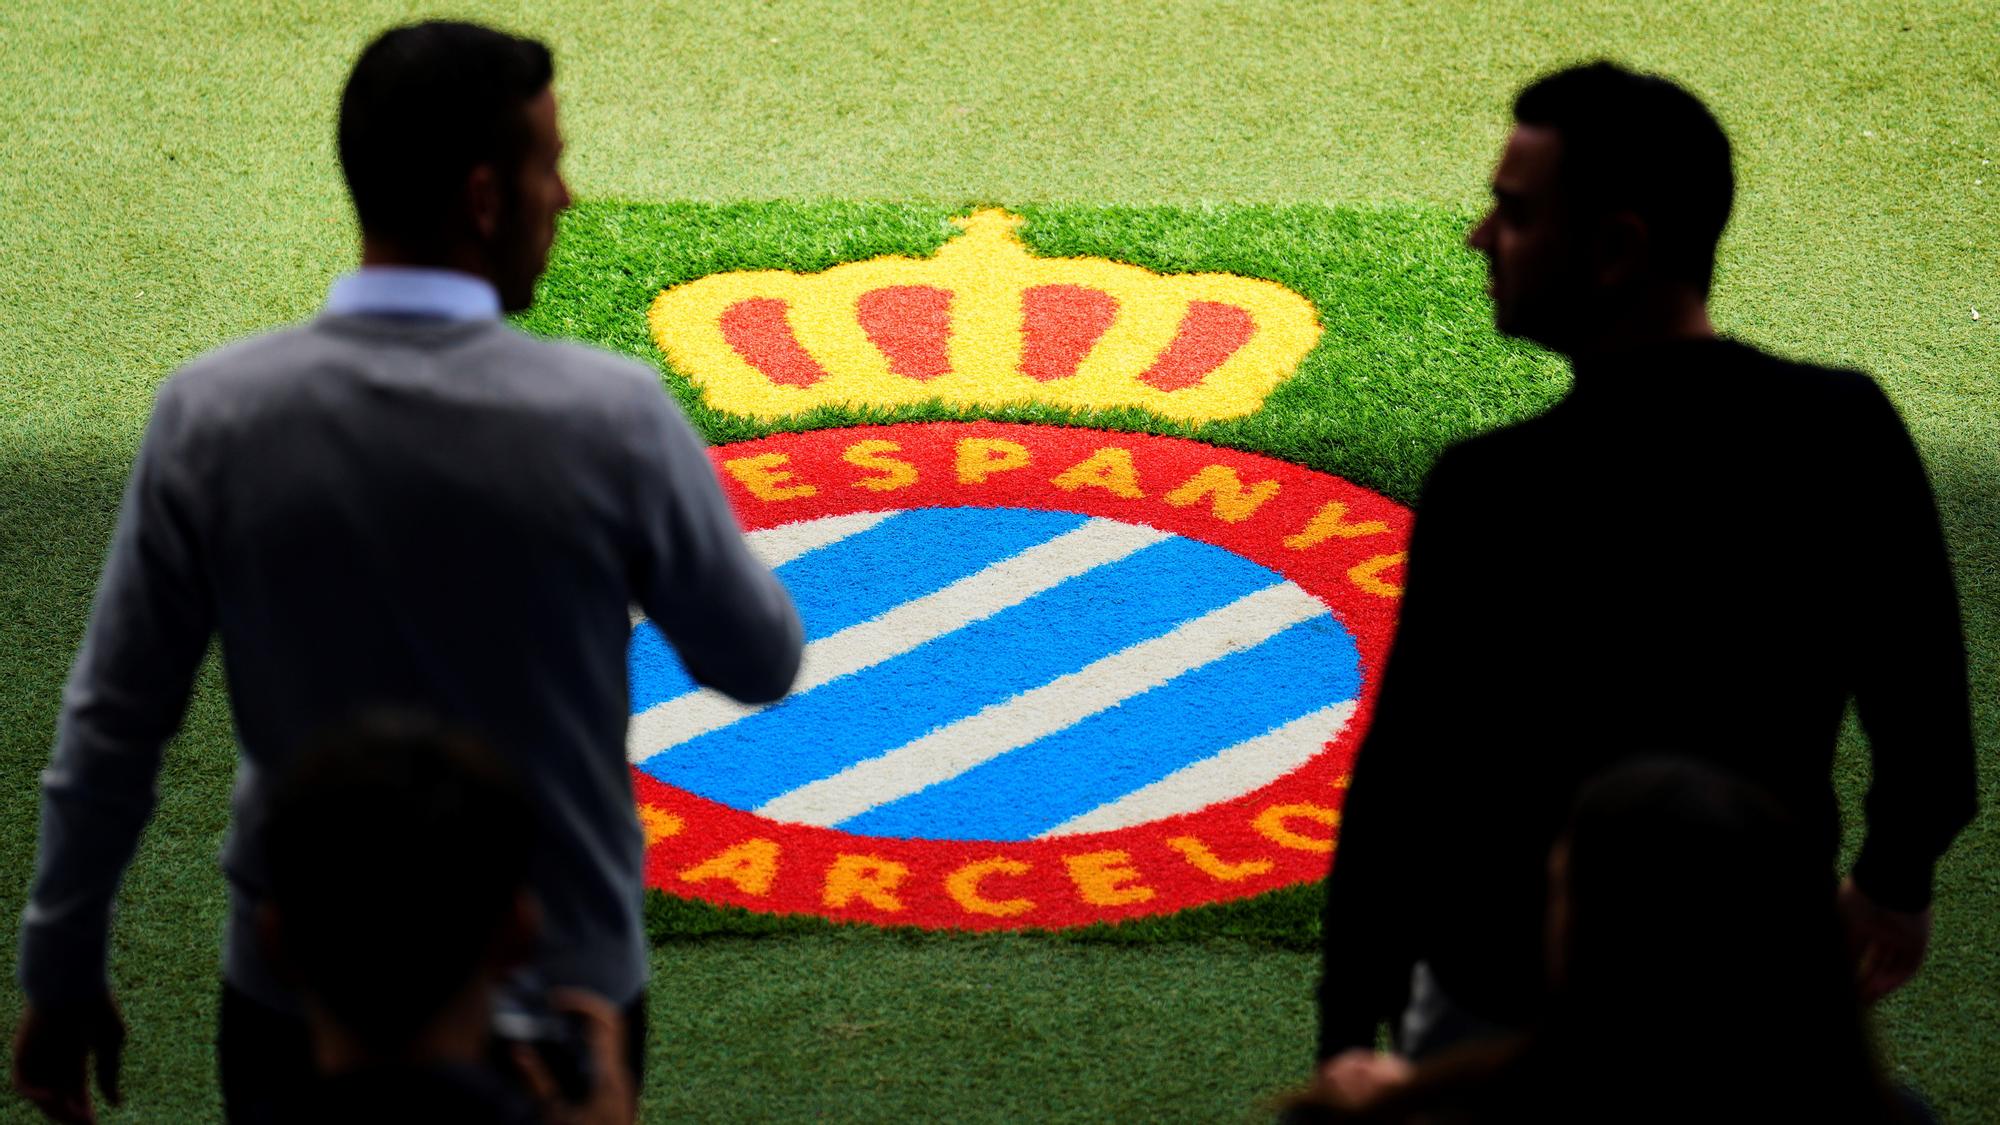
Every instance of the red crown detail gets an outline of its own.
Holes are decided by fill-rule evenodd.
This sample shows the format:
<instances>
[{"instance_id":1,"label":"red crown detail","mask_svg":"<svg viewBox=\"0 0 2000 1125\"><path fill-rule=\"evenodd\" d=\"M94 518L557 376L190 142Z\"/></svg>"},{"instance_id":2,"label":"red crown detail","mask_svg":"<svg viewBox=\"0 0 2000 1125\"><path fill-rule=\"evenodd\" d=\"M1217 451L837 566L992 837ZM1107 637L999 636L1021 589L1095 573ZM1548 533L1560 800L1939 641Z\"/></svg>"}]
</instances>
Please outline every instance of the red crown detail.
<instances>
[{"instance_id":1,"label":"red crown detail","mask_svg":"<svg viewBox=\"0 0 2000 1125\"><path fill-rule=\"evenodd\" d=\"M1251 414L1316 344L1320 329L1311 302L1277 283L1225 274L1160 275L1136 266L1097 258L1045 259L1032 256L1015 235L1018 217L988 209L956 221L966 232L929 259L887 257L849 263L815 274L750 270L714 275L661 292L648 315L655 341L722 409L768 419L794 414L822 405L891 406L928 401L984 406L1042 402L1083 410L1134 406L1194 422Z\"/></svg>"}]
</instances>

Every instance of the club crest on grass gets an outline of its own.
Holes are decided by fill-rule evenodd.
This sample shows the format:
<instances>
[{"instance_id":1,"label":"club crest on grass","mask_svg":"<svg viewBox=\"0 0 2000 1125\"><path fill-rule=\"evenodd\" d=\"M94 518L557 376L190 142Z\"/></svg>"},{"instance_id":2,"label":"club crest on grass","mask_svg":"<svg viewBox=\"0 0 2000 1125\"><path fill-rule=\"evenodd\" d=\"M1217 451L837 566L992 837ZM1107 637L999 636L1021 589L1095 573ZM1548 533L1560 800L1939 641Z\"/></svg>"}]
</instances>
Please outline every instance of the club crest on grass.
<instances>
[{"instance_id":1,"label":"club crest on grass","mask_svg":"<svg viewBox=\"0 0 2000 1125\"><path fill-rule=\"evenodd\" d=\"M649 622L634 628L629 749L648 841L648 881L669 893L766 911L942 928L1063 927L1170 912L1319 879L1334 848L1343 785L1394 625L1409 512L1339 478L1271 458L1158 435L994 422L933 422L817 430L716 447L710 453L753 547L791 589L807 631L807 654L793 695L772 707L748 708L696 687Z\"/></svg>"}]
</instances>

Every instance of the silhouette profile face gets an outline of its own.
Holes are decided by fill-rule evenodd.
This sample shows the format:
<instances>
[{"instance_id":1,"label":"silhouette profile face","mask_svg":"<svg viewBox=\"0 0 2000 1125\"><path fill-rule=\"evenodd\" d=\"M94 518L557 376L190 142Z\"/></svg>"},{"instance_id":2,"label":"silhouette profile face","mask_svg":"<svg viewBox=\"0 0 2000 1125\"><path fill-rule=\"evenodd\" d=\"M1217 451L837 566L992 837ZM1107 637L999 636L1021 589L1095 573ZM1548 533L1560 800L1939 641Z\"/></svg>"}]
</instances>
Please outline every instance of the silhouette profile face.
<instances>
[{"instance_id":1,"label":"silhouette profile face","mask_svg":"<svg viewBox=\"0 0 2000 1125\"><path fill-rule=\"evenodd\" d=\"M474 171L474 199L482 196L477 181L482 175L493 178L492 189L483 193L485 202L475 202L475 220L505 312L523 311L532 303L535 285L546 267L555 232L557 217L572 201L559 167L564 146L557 122L557 106L552 90L546 89L524 107L530 138L524 157L515 169L498 171L483 167Z\"/></svg>"},{"instance_id":2,"label":"silhouette profile face","mask_svg":"<svg viewBox=\"0 0 2000 1125\"><path fill-rule=\"evenodd\" d=\"M1512 130L1493 176L1493 206L1468 235L1467 244L1487 258L1496 326L1501 333L1526 338L1560 352L1588 302L1587 266L1578 252L1574 217L1566 212L1559 182L1561 135L1551 128L1522 125Z\"/></svg>"}]
</instances>

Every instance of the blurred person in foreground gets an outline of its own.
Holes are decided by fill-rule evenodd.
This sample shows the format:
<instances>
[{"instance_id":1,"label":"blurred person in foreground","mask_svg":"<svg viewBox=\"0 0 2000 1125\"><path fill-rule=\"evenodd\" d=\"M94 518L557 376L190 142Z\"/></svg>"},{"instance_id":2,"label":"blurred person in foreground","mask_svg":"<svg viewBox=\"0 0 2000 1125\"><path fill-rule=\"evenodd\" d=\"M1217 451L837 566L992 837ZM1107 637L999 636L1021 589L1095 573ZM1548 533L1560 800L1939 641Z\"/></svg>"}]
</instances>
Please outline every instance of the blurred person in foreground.
<instances>
[{"instance_id":1,"label":"blurred person in foreground","mask_svg":"<svg viewBox=\"0 0 2000 1125\"><path fill-rule=\"evenodd\" d=\"M643 844L626 756L628 608L636 602L671 640L694 679L743 701L772 701L788 690L801 653L800 623L783 587L749 553L700 442L647 365L576 344L535 339L499 319L529 306L569 194L562 178L551 56L542 44L465 23L429 23L387 31L360 53L341 97L337 147L361 226L362 268L338 280L314 320L197 357L162 385L127 488L84 642L70 674L42 792L39 859L21 930L19 977L27 1002L16 1033L13 1086L57 1119L91 1120L85 1057L95 1053L100 1086L113 1103L123 1027L106 976L111 901L155 802L155 778L210 636L218 634L241 753L223 862L231 894L217 1050L225 1107L232 1122L267 1120L272 1098L310 1072L299 1002L261 955L253 918L267 888L262 821L270 780L304 737L367 705L411 705L485 737L529 782L542 843L531 870L544 918L532 963L549 986L581 988L610 1000L643 1037L647 950L640 919Z\"/></svg>"},{"instance_id":2,"label":"blurred person in foreground","mask_svg":"<svg viewBox=\"0 0 2000 1125\"><path fill-rule=\"evenodd\" d=\"M1503 1122L1814 1122L1871 1125L1932 1120L1920 1103L1886 1085L1869 1043L1851 962L1819 848L1789 813L1756 787L1690 760L1647 759L1620 767L1587 786L1564 835L1549 856L1548 973L1551 994L1543 1019L1529 1032L1461 1046L1417 1065L1359 1048L1335 1057L1315 1091L1294 1103L1285 1120L1394 1125Z\"/></svg>"},{"instance_id":3,"label":"blurred person in foreground","mask_svg":"<svg viewBox=\"0 0 2000 1125\"><path fill-rule=\"evenodd\" d=\"M372 715L309 746L284 773L271 796L266 836L269 888L257 918L267 957L302 1001L317 1078L290 1092L282 1119L308 1125L336 1122L609 1125L633 1121L633 1089L625 1055L631 1047L617 1009L588 992L560 993L553 1003L581 1023L588 1086L572 1099L558 1095L548 1064L526 1044L509 1045L493 1036L495 990L532 955L541 913L529 881L536 843L532 800L514 772L478 742L413 715Z\"/></svg>"},{"instance_id":4,"label":"blurred person in foreground","mask_svg":"<svg viewBox=\"0 0 2000 1125\"><path fill-rule=\"evenodd\" d=\"M1925 469L1894 408L1867 375L1784 361L1715 333L1706 310L1717 245L1731 210L1734 182L1728 139L1700 101L1672 82L1601 62L1549 75L1523 90L1493 182L1494 206L1468 238L1489 263L1497 329L1567 356L1575 372L1569 395L1540 416L1454 445L1434 465L1417 508L1399 627L1350 785L1325 905L1319 1058L1373 1044L1386 1021L1403 1053L1420 1056L1463 1038L1531 1024L1541 1008L1545 858L1581 782L1627 756L1685 747L1766 789L1805 826L1832 876L1841 833L1830 768L1846 705L1855 702L1874 760L1859 858L1837 894L1856 949L1864 1000L1880 998L1915 974L1927 948L1934 866L1975 810L1975 778L1964 645L1953 579Z\"/></svg>"}]
</instances>

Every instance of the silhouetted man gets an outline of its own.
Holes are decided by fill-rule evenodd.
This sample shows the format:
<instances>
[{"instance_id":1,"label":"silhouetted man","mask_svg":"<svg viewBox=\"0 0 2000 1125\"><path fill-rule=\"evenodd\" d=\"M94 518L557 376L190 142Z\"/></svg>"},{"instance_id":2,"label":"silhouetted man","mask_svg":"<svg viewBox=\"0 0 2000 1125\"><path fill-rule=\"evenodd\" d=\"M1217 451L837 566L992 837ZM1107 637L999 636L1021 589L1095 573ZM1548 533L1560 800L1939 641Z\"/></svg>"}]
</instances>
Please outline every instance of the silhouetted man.
<instances>
[{"instance_id":1,"label":"silhouetted man","mask_svg":"<svg viewBox=\"0 0 2000 1125\"><path fill-rule=\"evenodd\" d=\"M483 736L528 779L542 830L532 878L545 915L534 964L547 984L597 993L642 1027L647 955L640 914L643 846L626 758L628 607L636 601L667 635L696 679L744 701L772 701L788 689L801 653L800 625L785 590L748 552L699 441L645 364L585 347L530 338L498 318L529 305L568 195L562 176L551 58L544 45L468 24L434 23L388 31L360 54L341 99L338 150L362 229L362 269L336 282L322 314L304 325L223 348L193 361L162 386L128 486L87 633L66 687L53 758L43 778L39 862L21 933L20 980L28 1001L16 1039L15 1086L53 1116L88 1118L85 1059L93 1051L112 1100L122 1026L106 985L110 901L153 805L155 776L211 634L219 634L241 753L223 862L231 890L218 1056L230 1118L255 1121L310 1069L297 1000L261 956L253 918L266 887L261 822L269 780L303 738L366 704L410 704Z\"/></svg>"},{"instance_id":2,"label":"silhouetted man","mask_svg":"<svg viewBox=\"0 0 2000 1125\"><path fill-rule=\"evenodd\" d=\"M1320 1058L1374 1042L1379 1021L1396 1021L1400 1049L1411 1054L1536 1017L1543 977L1544 857L1581 782L1621 758L1652 751L1693 753L1766 787L1816 833L1830 862L1840 839L1830 764L1847 700L1855 700L1875 761L1863 847L1840 899L1863 959L1863 993L1877 998L1913 975L1927 945L1933 866L1973 812L1975 782L1963 642L1950 570L1924 468L1893 408L1866 375L1785 362L1714 334L1705 309L1717 243L1732 207L1729 142L1701 103L1673 83L1601 63L1550 75L1524 90L1493 182L1494 206L1468 239L1489 260L1497 326L1571 358L1574 389L1546 414L1448 449L1428 477L1413 535L1401 622L1348 797L1326 905Z\"/></svg>"}]
</instances>

